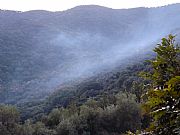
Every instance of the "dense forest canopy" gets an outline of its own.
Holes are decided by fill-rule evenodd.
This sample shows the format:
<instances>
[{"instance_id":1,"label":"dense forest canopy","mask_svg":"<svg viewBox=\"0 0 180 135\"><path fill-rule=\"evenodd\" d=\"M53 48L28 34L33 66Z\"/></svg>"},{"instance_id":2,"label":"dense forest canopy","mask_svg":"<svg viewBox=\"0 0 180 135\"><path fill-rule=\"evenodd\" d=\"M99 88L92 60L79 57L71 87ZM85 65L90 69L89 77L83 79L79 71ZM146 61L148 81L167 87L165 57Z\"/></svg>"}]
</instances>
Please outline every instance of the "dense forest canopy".
<instances>
[{"instance_id":1,"label":"dense forest canopy","mask_svg":"<svg viewBox=\"0 0 180 135\"><path fill-rule=\"evenodd\" d=\"M180 97L180 56L180 46L175 44L174 40L175 36L170 35L166 38L163 38L162 41L154 50L156 57L148 62L150 66L144 66L139 74L141 76L136 76L142 81L135 80L131 83L131 88L115 92L105 91L96 95L95 97L87 97L86 101L79 100L81 95L71 99L67 106L55 108L47 115L42 113L39 119L29 119L24 121L20 120L20 116L18 111L15 107L6 105L0 105L0 133L3 135L71 135L94 135L135 134L146 134L151 135L156 134L179 135L180 131L179 123L180 121L180 107L179 103ZM38 109L42 109L40 105ZM146 79L140 79L142 77ZM130 84L124 84L128 86Z\"/></svg>"},{"instance_id":2,"label":"dense forest canopy","mask_svg":"<svg viewBox=\"0 0 180 135\"><path fill-rule=\"evenodd\" d=\"M46 98L50 94L68 83L79 82L102 72L108 72L119 66L124 67L148 58L152 56L151 51L155 44L157 42L164 36L170 33L180 34L179 24L180 18L180 3L168 6L156 8L113 9L94 5L90 6L80 6L61 12L36 11L20 12L0 10L0 83L0 102L14 104L18 104L30 101L40 101Z\"/></svg>"}]
</instances>

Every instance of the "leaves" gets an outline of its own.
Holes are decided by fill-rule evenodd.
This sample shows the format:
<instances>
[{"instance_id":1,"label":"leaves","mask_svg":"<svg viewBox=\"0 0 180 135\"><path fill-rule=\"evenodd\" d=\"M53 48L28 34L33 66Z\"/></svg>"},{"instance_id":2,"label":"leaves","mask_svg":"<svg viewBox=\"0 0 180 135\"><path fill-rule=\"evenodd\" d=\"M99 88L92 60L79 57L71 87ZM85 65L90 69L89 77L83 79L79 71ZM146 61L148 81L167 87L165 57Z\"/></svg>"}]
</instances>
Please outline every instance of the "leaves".
<instances>
[{"instance_id":1,"label":"leaves","mask_svg":"<svg viewBox=\"0 0 180 135\"><path fill-rule=\"evenodd\" d=\"M180 56L180 50L179 45L174 45L175 39L174 41L175 36L169 34L168 38L163 38L161 44L157 44L159 45L153 50L157 53L157 55L154 61L153 59L151 62L153 68L153 72L151 78L153 81L153 88L150 89L147 93L147 101L143 107L152 115L153 119L153 120L149 129L156 133L161 135L168 134L177 134L178 132L179 123L176 121L179 119L180 111L180 62L178 57Z\"/></svg>"}]
</instances>

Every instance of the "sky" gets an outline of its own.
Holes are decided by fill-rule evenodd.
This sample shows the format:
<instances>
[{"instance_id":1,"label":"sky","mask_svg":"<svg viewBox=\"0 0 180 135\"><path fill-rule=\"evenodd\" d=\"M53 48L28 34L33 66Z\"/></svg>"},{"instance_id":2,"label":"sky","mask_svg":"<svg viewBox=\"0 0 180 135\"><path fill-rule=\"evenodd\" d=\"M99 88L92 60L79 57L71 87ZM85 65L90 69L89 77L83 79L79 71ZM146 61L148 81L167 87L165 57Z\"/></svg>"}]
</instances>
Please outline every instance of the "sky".
<instances>
[{"instance_id":1,"label":"sky","mask_svg":"<svg viewBox=\"0 0 180 135\"><path fill-rule=\"evenodd\" d=\"M180 3L180 0L0 0L0 9L7 10L27 11L32 10L42 10L57 11L61 11L69 9L79 5L98 5L107 7L115 9L129 8L140 7L155 7L162 6L175 3Z\"/></svg>"}]
</instances>

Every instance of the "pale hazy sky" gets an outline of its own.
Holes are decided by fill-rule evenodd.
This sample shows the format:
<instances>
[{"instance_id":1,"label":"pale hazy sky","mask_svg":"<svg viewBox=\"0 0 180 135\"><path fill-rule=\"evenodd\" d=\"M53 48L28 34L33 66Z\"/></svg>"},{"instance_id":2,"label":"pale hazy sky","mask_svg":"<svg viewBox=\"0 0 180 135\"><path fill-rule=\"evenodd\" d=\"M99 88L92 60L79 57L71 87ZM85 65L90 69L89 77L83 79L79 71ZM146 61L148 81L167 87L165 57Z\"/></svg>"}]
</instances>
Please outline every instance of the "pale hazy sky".
<instances>
[{"instance_id":1,"label":"pale hazy sky","mask_svg":"<svg viewBox=\"0 0 180 135\"><path fill-rule=\"evenodd\" d=\"M68 9L79 5L90 5L88 4L99 5L117 9L125 8L142 7L154 7L166 5L174 3L180 3L180 0L0 0L0 9L17 10L21 11L36 10L45 10L56 11L60 11Z\"/></svg>"}]
</instances>

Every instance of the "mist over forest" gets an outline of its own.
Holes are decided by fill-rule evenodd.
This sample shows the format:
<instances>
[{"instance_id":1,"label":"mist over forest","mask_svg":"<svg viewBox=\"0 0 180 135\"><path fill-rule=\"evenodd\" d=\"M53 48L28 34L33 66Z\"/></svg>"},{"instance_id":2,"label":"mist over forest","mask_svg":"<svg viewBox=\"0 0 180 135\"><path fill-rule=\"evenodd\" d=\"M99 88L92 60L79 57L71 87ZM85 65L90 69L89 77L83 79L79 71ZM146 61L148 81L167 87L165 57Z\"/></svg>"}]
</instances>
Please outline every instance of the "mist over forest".
<instances>
[{"instance_id":1,"label":"mist over forest","mask_svg":"<svg viewBox=\"0 0 180 135\"><path fill-rule=\"evenodd\" d=\"M24 12L5 10L0 10L0 135L180 135L180 27L180 4L174 4L165 6L153 8L146 8L142 7L127 9L113 9L96 5L78 6L64 11L54 12L38 10Z\"/></svg>"},{"instance_id":2,"label":"mist over forest","mask_svg":"<svg viewBox=\"0 0 180 135\"><path fill-rule=\"evenodd\" d=\"M155 8L114 9L94 5L84 6L79 6L62 12L36 11L21 12L4 10L0 10L0 103L10 103L14 104L28 101L45 99L48 95L57 90L59 87L86 79L97 75L100 73L110 71L117 67L122 67L134 62L142 60L152 56L152 49L161 38L168 35L170 33L177 34L177 39L179 39L180 29L180 4L176 4L167 6Z\"/></svg>"}]
</instances>

